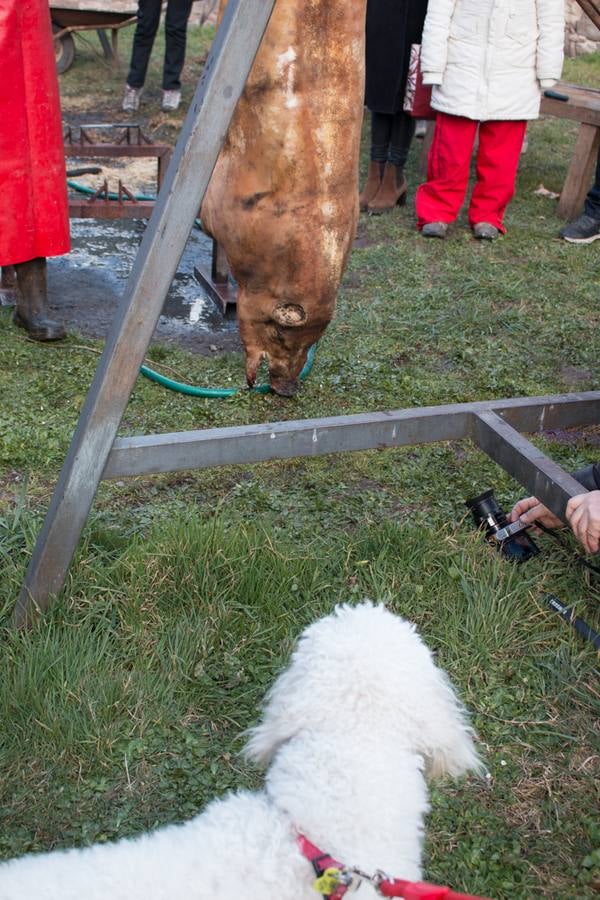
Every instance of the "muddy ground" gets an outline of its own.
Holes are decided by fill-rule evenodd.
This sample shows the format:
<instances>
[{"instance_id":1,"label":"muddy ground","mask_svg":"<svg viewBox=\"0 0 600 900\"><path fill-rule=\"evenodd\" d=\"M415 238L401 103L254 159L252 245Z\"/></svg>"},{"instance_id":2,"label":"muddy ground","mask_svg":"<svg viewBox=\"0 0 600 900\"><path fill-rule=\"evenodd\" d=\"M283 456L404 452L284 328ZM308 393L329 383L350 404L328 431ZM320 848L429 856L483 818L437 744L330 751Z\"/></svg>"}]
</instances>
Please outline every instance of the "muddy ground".
<instances>
[{"instance_id":1,"label":"muddy ground","mask_svg":"<svg viewBox=\"0 0 600 900\"><path fill-rule=\"evenodd\" d=\"M49 304L54 317L63 323L69 331L97 339L105 338L124 293L128 276L146 225L143 220L123 221L107 221L88 219L71 220L72 253L48 261ZM211 241L195 229L189 239L167 298L153 338L153 343L174 344L197 353L227 352L241 349L234 308L225 317L203 290L194 273L198 265L210 265Z\"/></svg>"},{"instance_id":2,"label":"muddy ground","mask_svg":"<svg viewBox=\"0 0 600 900\"><path fill-rule=\"evenodd\" d=\"M125 291L128 277L147 225L147 220L112 220L71 218L72 248L70 254L48 260L48 293L52 316L64 324L70 332L97 339L105 338ZM198 228L193 228L179 264L153 338L153 343L172 344L203 354L242 350L233 306L225 316L203 288L195 273L200 268L210 271L213 242ZM119 180L134 194L156 195L156 159L79 159L73 156L67 160L68 169L96 164L102 168L101 174L87 174L70 177L69 183L96 190L106 180L109 191L117 192ZM71 187L70 195L76 199L88 198Z\"/></svg>"}]
</instances>

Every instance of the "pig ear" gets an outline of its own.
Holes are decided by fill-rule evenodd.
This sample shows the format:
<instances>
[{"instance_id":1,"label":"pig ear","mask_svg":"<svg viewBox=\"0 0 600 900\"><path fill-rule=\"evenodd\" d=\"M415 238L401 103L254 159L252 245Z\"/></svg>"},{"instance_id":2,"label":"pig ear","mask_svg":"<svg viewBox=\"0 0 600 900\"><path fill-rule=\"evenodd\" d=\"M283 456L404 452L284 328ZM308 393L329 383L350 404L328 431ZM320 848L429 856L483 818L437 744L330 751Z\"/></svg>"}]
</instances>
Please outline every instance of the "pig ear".
<instances>
[{"instance_id":1,"label":"pig ear","mask_svg":"<svg viewBox=\"0 0 600 900\"><path fill-rule=\"evenodd\" d=\"M299 304L284 302L275 307L272 313L273 320L278 324L285 327L299 327L305 323L307 316L303 307Z\"/></svg>"}]
</instances>

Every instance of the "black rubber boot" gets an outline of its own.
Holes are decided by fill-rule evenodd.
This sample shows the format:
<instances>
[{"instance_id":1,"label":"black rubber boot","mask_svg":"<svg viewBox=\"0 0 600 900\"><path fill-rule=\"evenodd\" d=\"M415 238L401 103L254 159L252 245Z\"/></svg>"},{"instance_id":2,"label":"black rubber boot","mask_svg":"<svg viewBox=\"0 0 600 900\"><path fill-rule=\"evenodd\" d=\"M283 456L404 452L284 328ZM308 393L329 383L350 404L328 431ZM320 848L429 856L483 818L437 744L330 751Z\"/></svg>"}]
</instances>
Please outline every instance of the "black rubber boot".
<instances>
[{"instance_id":1,"label":"black rubber boot","mask_svg":"<svg viewBox=\"0 0 600 900\"><path fill-rule=\"evenodd\" d=\"M15 265L18 290L17 294L16 309L13 318L16 325L25 329L32 339L39 341L53 341L63 339L66 335L66 331L60 323L48 318L47 311L46 259L41 257Z\"/></svg>"},{"instance_id":2,"label":"black rubber boot","mask_svg":"<svg viewBox=\"0 0 600 900\"><path fill-rule=\"evenodd\" d=\"M13 266L2 266L0 276L0 306L4 306L15 307L17 296L16 273Z\"/></svg>"}]
</instances>

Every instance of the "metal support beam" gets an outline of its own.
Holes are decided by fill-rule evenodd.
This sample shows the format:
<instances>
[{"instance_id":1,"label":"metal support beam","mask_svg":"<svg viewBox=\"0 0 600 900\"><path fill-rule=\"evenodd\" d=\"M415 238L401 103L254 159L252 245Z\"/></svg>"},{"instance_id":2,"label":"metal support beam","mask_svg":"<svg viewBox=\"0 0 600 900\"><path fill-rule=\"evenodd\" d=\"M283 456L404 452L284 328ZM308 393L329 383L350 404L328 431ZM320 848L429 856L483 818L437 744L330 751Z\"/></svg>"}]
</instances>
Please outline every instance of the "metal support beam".
<instances>
[{"instance_id":1,"label":"metal support beam","mask_svg":"<svg viewBox=\"0 0 600 900\"><path fill-rule=\"evenodd\" d=\"M566 506L570 498L585 492L585 489L556 463L550 459L493 411L488 411L473 416L473 437L481 449L518 481L526 487L530 494L537 497L562 520L566 521Z\"/></svg>"},{"instance_id":2,"label":"metal support beam","mask_svg":"<svg viewBox=\"0 0 600 900\"><path fill-rule=\"evenodd\" d=\"M590 393L461 404L338 417L275 423L116 439L102 478L110 479L236 464L246 464L281 458L316 456L343 452L385 448L471 438L480 443L480 435L473 422L489 415L509 432L520 437L504 420L525 425L525 431L539 431L543 428L566 427L600 421L600 391ZM517 468L513 473L519 481L527 473ZM484 450L495 458L493 445Z\"/></svg>"},{"instance_id":3,"label":"metal support beam","mask_svg":"<svg viewBox=\"0 0 600 900\"><path fill-rule=\"evenodd\" d=\"M17 602L15 621L20 626L25 625L35 609L45 610L50 600L62 587L132 390L186 242L197 215L236 106L245 84L276 0L230 0L203 71L154 210L130 275L120 308L115 318L80 418Z\"/></svg>"},{"instance_id":4,"label":"metal support beam","mask_svg":"<svg viewBox=\"0 0 600 900\"><path fill-rule=\"evenodd\" d=\"M599 423L600 419L600 396L597 392L490 401L349 416L263 424L179 433L115 439L97 478L110 479L236 464L247 464L279 458L303 457L471 438L489 455L562 518L568 498L582 491L582 487L517 432L514 426L530 432ZM52 529L57 519L49 513L28 571L28 579L22 591L16 615L18 624L25 624L35 605L44 610L51 596L62 588L71 556L49 556L48 547L55 548L59 537ZM67 508L58 484L51 507L62 509L61 519L73 550L82 530L89 506L83 514L73 499ZM87 470L93 467L89 457L99 441L93 433L89 435L89 446L81 439L76 451L87 455ZM77 518L76 524L65 521L64 517L70 509ZM86 492L91 506L96 487ZM39 569L45 560L50 569Z\"/></svg>"}]
</instances>

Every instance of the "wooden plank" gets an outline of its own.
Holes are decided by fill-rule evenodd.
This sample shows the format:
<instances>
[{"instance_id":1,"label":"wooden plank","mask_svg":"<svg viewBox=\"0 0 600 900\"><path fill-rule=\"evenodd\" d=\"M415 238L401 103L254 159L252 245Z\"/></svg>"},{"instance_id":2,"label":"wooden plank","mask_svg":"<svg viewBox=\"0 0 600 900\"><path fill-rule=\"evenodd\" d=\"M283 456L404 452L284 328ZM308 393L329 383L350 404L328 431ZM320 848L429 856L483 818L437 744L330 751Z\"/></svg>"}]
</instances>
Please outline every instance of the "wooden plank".
<instances>
[{"instance_id":1,"label":"wooden plank","mask_svg":"<svg viewBox=\"0 0 600 900\"><path fill-rule=\"evenodd\" d=\"M558 82L552 90L569 97L568 101L562 101L542 96L540 109L542 114L575 121L600 127L600 90L587 88L578 85L574 85L564 82Z\"/></svg>"},{"instance_id":2,"label":"wooden plank","mask_svg":"<svg viewBox=\"0 0 600 900\"><path fill-rule=\"evenodd\" d=\"M581 212L592 181L600 145L600 127L582 123L580 127L577 140L558 206L558 215L569 220L576 218Z\"/></svg>"},{"instance_id":3,"label":"wooden plank","mask_svg":"<svg viewBox=\"0 0 600 900\"><path fill-rule=\"evenodd\" d=\"M600 0L577 0L578 4L591 20L596 27L600 29Z\"/></svg>"}]
</instances>

